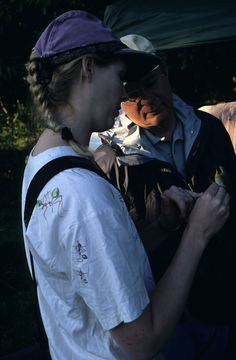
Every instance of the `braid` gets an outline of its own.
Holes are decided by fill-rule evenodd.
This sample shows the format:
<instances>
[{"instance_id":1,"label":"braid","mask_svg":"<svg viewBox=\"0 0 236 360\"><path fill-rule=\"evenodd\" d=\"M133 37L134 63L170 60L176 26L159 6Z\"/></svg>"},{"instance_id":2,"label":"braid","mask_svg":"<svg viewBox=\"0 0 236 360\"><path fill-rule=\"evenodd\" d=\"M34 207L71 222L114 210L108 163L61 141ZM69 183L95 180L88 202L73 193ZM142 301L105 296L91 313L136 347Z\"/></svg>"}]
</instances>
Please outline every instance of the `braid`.
<instances>
[{"instance_id":1,"label":"braid","mask_svg":"<svg viewBox=\"0 0 236 360\"><path fill-rule=\"evenodd\" d=\"M36 53L37 52L32 52L29 61L26 65L26 68L28 72L26 79L30 86L29 86L32 97L35 105L39 111L42 119L44 120L45 124L49 124L51 123L53 118L52 113L50 109L50 105L48 97L48 87L38 82L37 73L37 64L39 57Z\"/></svg>"},{"instance_id":2,"label":"braid","mask_svg":"<svg viewBox=\"0 0 236 360\"><path fill-rule=\"evenodd\" d=\"M93 157L94 155L92 150L88 147L83 146L74 140L69 140L68 142L69 144L76 153L82 157L88 158L89 159L93 159Z\"/></svg>"},{"instance_id":3,"label":"braid","mask_svg":"<svg viewBox=\"0 0 236 360\"><path fill-rule=\"evenodd\" d=\"M87 147L83 146L76 141L73 136L71 130L67 127L62 127L61 131L61 135L62 139L68 141L68 142L74 151L80 155L87 158L92 158L93 156L93 154L91 150Z\"/></svg>"},{"instance_id":4,"label":"braid","mask_svg":"<svg viewBox=\"0 0 236 360\"><path fill-rule=\"evenodd\" d=\"M65 102L65 94L68 93L67 89L69 89L75 70L78 70L81 65L81 60L79 59L74 60L64 65L59 66L55 71L50 81L44 83L40 81L37 73L38 69L39 55L34 51L33 51L27 64L25 65L28 72L26 79L29 84L29 88L35 105L38 110L45 125L50 129L57 133L61 132L64 126L58 119L56 121L54 114L57 105ZM66 139L74 151L79 155L90 159L93 158L93 152L87 147L80 145L73 137Z\"/></svg>"}]
</instances>

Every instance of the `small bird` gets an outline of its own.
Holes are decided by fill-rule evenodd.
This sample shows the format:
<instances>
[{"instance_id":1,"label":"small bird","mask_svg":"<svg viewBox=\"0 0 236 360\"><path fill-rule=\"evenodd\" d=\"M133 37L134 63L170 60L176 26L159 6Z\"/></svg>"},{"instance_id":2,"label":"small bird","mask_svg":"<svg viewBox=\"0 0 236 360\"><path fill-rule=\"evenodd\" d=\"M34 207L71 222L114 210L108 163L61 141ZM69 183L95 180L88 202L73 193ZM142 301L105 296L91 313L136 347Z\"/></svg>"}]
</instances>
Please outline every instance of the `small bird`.
<instances>
[{"instance_id":1,"label":"small bird","mask_svg":"<svg viewBox=\"0 0 236 360\"><path fill-rule=\"evenodd\" d=\"M231 186L230 179L226 171L223 167L224 166L218 166L215 173L215 179L214 179L216 183L220 186L221 186L225 187L228 192L230 193L231 189Z\"/></svg>"}]
</instances>

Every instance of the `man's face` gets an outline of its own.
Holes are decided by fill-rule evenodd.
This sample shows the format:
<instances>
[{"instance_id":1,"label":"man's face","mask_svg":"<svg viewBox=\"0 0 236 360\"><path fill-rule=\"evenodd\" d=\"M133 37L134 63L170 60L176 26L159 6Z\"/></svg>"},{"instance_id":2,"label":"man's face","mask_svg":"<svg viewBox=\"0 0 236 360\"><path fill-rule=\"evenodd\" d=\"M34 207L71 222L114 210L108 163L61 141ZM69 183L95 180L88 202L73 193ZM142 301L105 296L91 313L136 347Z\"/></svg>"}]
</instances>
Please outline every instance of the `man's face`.
<instances>
[{"instance_id":1,"label":"man's face","mask_svg":"<svg viewBox=\"0 0 236 360\"><path fill-rule=\"evenodd\" d=\"M172 94L170 85L167 76L161 71L160 66L140 80L135 82L129 83L125 86L129 99L121 104L122 108L131 121L132 121L139 126L151 130L163 130L168 126L171 110L172 112Z\"/></svg>"}]
</instances>

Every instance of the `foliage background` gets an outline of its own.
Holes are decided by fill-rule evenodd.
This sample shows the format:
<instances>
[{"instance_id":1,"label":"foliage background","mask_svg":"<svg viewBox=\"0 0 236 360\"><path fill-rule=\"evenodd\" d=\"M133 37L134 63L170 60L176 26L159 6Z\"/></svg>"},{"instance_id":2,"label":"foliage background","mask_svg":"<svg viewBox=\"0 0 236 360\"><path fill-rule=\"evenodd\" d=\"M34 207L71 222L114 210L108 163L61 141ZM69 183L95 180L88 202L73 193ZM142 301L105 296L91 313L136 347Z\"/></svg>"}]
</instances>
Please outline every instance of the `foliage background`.
<instances>
[{"instance_id":1,"label":"foliage background","mask_svg":"<svg viewBox=\"0 0 236 360\"><path fill-rule=\"evenodd\" d=\"M0 288L0 356L28 346L33 342L34 319L33 306L35 301L25 259L21 233L20 212L20 189L26 157L32 146L40 130L39 126L33 124L31 111L28 106L27 88L23 78L25 74L24 65L27 60L31 50L41 31L51 20L63 12L72 9L83 9L93 13L102 19L105 7L112 0L88 0L81 1L69 0L65 1L59 0L0 0L0 42L1 46L0 59L0 189ZM216 103L222 101L235 101L236 87L236 51L235 42L224 42L214 44L182 49L168 50L166 54L173 90L187 102L197 107L209 103Z\"/></svg>"}]
</instances>

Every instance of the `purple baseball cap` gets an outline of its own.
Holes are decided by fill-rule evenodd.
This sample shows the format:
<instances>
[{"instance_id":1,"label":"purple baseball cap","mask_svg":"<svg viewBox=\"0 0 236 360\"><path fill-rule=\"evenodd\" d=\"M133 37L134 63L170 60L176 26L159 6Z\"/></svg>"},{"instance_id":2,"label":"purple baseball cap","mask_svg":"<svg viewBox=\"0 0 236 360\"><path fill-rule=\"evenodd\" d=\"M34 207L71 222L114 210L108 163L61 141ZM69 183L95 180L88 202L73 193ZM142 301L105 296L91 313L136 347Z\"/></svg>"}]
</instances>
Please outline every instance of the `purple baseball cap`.
<instances>
[{"instance_id":1,"label":"purple baseball cap","mask_svg":"<svg viewBox=\"0 0 236 360\"><path fill-rule=\"evenodd\" d=\"M35 50L45 64L53 69L55 67L87 54L95 54L109 53L123 59L127 67L127 72L125 81L131 81L143 76L160 63L160 59L157 55L131 49L124 45L111 29L105 25L102 21L93 15L85 11L75 10L71 10L59 16L50 23L41 35L33 49Z\"/></svg>"}]
</instances>

